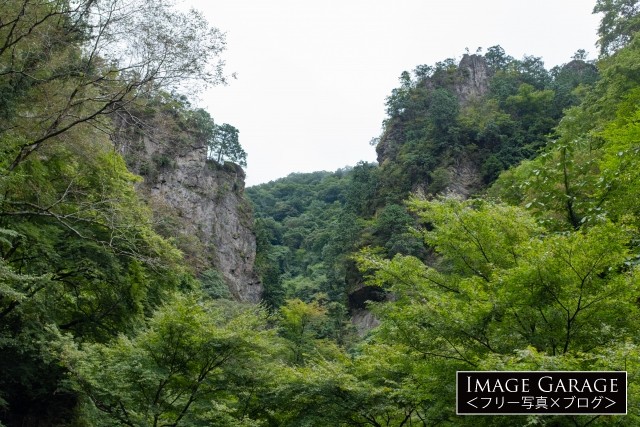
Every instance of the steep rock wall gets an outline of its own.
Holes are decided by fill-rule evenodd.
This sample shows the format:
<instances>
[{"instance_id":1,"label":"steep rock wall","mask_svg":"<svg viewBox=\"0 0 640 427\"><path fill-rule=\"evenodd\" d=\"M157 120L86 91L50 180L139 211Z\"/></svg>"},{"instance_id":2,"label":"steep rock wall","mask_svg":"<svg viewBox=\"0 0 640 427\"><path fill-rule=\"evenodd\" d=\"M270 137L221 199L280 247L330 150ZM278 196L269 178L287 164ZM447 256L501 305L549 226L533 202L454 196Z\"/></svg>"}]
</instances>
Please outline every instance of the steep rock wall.
<instances>
[{"instance_id":1,"label":"steep rock wall","mask_svg":"<svg viewBox=\"0 0 640 427\"><path fill-rule=\"evenodd\" d=\"M489 86L490 70L485 58L479 55L474 55L464 54L458 66L456 79L454 85L454 90L461 104L464 105L472 99L484 96L489 91Z\"/></svg>"},{"instance_id":2,"label":"steep rock wall","mask_svg":"<svg viewBox=\"0 0 640 427\"><path fill-rule=\"evenodd\" d=\"M206 146L190 137L188 132L182 134L177 141L174 134L162 131L162 126L148 126L144 133L137 132L135 137L131 132L120 133L118 145L132 171L142 176L144 180L139 186L139 190L148 201L154 212L158 231L167 237L172 238L183 252L188 263L199 273L212 269L217 270L235 300L246 302L259 302L262 291L262 286L254 270L256 246L251 206L244 196L244 173L240 166L229 162L222 165L208 159Z\"/></svg>"},{"instance_id":3,"label":"steep rock wall","mask_svg":"<svg viewBox=\"0 0 640 427\"><path fill-rule=\"evenodd\" d=\"M454 72L448 74L446 79L442 77L442 73L416 81L416 86L426 88L428 92L438 89L448 89L456 98L461 109L469 103L475 99L481 98L489 92L489 83L492 72L484 56L464 54ZM388 161L393 162L398 154L405 138L405 125L404 118L397 120L389 120L376 147L377 161L381 165Z\"/></svg>"},{"instance_id":4,"label":"steep rock wall","mask_svg":"<svg viewBox=\"0 0 640 427\"><path fill-rule=\"evenodd\" d=\"M460 109L488 94L491 71L483 56L465 54L452 72L429 76L416 82L414 90L431 92L441 89L445 89L452 94ZM447 184L438 189L439 194L466 199L481 189L483 184L479 166L466 152L447 153L443 150L436 166L426 172L440 171L439 176L446 176ZM394 163L397 162L406 140L408 122L419 120L411 114L422 114L421 122L428 122L431 112L414 105L414 111L410 111L407 119L402 115L388 121L376 149L378 162L381 168L393 169ZM349 306L352 316L352 322L359 334L363 335L378 324L378 320L366 307L367 301L382 301L392 296L381 293L379 289L356 282L349 293ZM413 191L428 193L429 183L418 179L413 182ZM415 150L412 155L418 155Z\"/></svg>"}]
</instances>

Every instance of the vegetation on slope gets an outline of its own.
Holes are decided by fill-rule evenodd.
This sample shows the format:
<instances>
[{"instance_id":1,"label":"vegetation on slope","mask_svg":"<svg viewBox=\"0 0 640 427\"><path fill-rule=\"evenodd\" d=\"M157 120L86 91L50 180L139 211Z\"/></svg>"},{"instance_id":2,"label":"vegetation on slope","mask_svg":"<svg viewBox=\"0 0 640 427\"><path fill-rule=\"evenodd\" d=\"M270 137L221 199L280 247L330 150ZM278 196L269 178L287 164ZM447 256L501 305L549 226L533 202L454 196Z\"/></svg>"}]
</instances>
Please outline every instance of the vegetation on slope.
<instances>
[{"instance_id":1,"label":"vegetation on slope","mask_svg":"<svg viewBox=\"0 0 640 427\"><path fill-rule=\"evenodd\" d=\"M522 425L638 425L640 239L638 234L640 47L637 4L626 0L598 1L595 9L605 14L600 31L602 55L596 64L585 63L580 55L564 67L548 73L536 57L515 61L496 47L487 51L489 85L475 97L461 96L459 67L449 60L402 76L401 86L388 98L389 116L379 143L382 165L361 164L335 173L300 174L249 190L256 207L260 268L267 290L265 307L240 305L202 287L179 250L155 231L151 211L133 188L139 178L128 171L110 139L117 114L141 99L140 108L177 108L177 117L207 117L172 100L152 106L189 76L219 80L219 68L207 71L199 59L217 57L224 40L194 13L187 16L170 11L163 2L149 0L133 10L120 0L83 2L12 0L3 3L0 24L0 347L0 424L8 426L283 426ZM627 370L628 374L628 416L456 417L454 371L471 369ZM347 311L348 295L364 287L381 291L370 305L381 324L362 340L350 333ZM480 180L474 192L493 182L487 191L465 200L436 194L451 188L458 158L478 167ZM119 58L123 44L112 44L124 26L139 50Z\"/></svg>"},{"instance_id":2,"label":"vegetation on slope","mask_svg":"<svg viewBox=\"0 0 640 427\"><path fill-rule=\"evenodd\" d=\"M528 57L518 60L509 56L498 46L493 46L484 56L466 54L458 66L451 58L433 66L419 65L412 74L402 73L399 86L387 99L387 118L377 145L380 165L361 163L352 168L330 173L298 174L248 189L247 194L254 203L256 215L264 237L258 251L265 274L266 299L273 307L282 302L282 295L310 301L321 296L342 304L348 303L346 295L351 294L351 308L362 308L364 300L353 292L362 288L362 279L351 257L358 249L368 246L379 247L389 257L399 254L428 258L432 251L408 229L419 224L403 202L415 191L427 195L455 193L463 197L479 193L495 180L500 172L525 159L533 158L546 145L564 110L578 103L599 76L596 66L584 60L585 52L579 51L569 63L547 71L540 58ZM384 293L366 291L365 299L384 299ZM271 293L280 295L272 301Z\"/></svg>"}]
</instances>

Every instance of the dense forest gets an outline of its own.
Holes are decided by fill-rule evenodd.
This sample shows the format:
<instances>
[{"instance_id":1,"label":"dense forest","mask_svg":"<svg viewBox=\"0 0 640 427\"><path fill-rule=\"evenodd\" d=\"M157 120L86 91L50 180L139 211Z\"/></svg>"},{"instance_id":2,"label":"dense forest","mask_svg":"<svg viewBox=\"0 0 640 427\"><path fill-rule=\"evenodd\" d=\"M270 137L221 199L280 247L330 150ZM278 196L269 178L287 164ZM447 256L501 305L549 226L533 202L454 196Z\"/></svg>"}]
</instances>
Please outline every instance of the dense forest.
<instances>
[{"instance_id":1,"label":"dense forest","mask_svg":"<svg viewBox=\"0 0 640 427\"><path fill-rule=\"evenodd\" d=\"M564 65L546 69L540 57L514 58L497 45L401 73L398 87L389 94L382 134L373 141L379 160L335 171L297 174L246 189L253 211L241 205L238 215L254 224L255 253L240 254L249 264L255 254L255 272L262 286L261 303L242 301L215 264L225 245L200 239L204 226L192 233L184 225L188 214L161 204L151 189L181 162L195 164L197 159L184 153L200 150L208 176L241 177L247 155L238 141L238 129L189 104L189 94L205 85L225 83L225 37L196 11L180 12L163 0L2 0L0 12L0 426L226 426L636 425L640 424L640 5L636 0L597 0L593 12L601 14L597 61L579 49ZM467 370L628 371L628 414L623 416L576 415L456 416L455 372ZM219 204L230 194L242 195L242 185L230 179L205 196ZM153 138L165 140L162 150L148 151Z\"/></svg>"}]
</instances>

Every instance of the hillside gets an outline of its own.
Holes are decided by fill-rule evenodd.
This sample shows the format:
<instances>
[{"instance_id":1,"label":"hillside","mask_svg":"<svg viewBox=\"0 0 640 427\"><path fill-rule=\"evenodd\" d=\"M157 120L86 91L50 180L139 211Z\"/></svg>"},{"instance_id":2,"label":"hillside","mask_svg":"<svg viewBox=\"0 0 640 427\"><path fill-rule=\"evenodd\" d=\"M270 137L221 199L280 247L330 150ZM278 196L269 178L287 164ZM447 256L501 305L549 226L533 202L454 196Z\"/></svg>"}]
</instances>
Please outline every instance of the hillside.
<instances>
[{"instance_id":1,"label":"hillside","mask_svg":"<svg viewBox=\"0 0 640 427\"><path fill-rule=\"evenodd\" d=\"M163 0L7 1L0 14L0 427L313 426L545 425L562 426L638 425L640 421L640 197L640 7L636 1L596 1L595 11L602 14L597 61L588 61L580 50L562 66L547 70L539 57L512 58L498 46L404 72L386 102L387 116L376 147L378 164L362 163L336 171L294 175L244 190L246 155L238 139L239 130L190 105L188 91L226 82L222 55L226 38L196 11L182 12ZM540 400L523 416L463 416L456 412L456 371L626 371L627 415L543 414Z\"/></svg>"},{"instance_id":2,"label":"hillside","mask_svg":"<svg viewBox=\"0 0 640 427\"><path fill-rule=\"evenodd\" d=\"M204 134L205 124L214 127L215 123L202 110L194 109L177 99L158 97L147 101L144 106L130 106L116 120L118 130L113 136L115 148L123 157L130 171L141 176L143 181L136 186L138 193L154 212L154 229L164 237L170 239L182 251L186 265L190 266L199 279L207 277L228 292L234 300L256 303L260 301L262 288L254 270L256 244L251 208L244 196L244 172L241 165L211 155L211 139Z\"/></svg>"},{"instance_id":3,"label":"hillside","mask_svg":"<svg viewBox=\"0 0 640 427\"><path fill-rule=\"evenodd\" d=\"M387 99L387 118L376 146L378 165L362 164L333 173L297 174L248 189L247 194L254 204L258 222L270 243L259 246L259 258L273 260L269 267L271 281L266 283L267 292L310 301L322 295L342 305L359 319L368 300L379 301L387 298L379 288L366 287L351 257L362 248L372 246L383 248L388 257L398 254L413 255L427 261L431 256L430 249L408 232L409 226L417 227L416 218L403 203L411 194L457 196L465 199L484 192L504 170L536 155L547 146L564 110L579 103L581 94L593 87L599 77L597 66L584 60L580 51L566 64L546 71L541 58L529 57L517 60L506 54L500 46L493 46L484 54L464 54L458 64L450 58L432 66L420 65L411 73L402 72L400 84ZM372 322L367 315L363 322Z\"/></svg>"}]
</instances>

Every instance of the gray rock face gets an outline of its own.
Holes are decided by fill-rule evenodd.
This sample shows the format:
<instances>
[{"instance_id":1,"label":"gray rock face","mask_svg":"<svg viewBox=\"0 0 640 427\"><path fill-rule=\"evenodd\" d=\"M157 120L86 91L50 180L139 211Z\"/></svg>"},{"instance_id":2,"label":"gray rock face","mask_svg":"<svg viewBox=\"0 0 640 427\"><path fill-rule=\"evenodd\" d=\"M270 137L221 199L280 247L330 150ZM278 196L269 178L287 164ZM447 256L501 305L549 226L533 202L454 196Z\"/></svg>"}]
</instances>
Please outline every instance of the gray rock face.
<instances>
[{"instance_id":1,"label":"gray rock face","mask_svg":"<svg viewBox=\"0 0 640 427\"><path fill-rule=\"evenodd\" d=\"M381 323L379 319L371 312L365 309L358 309L353 311L351 319L352 323L354 326L359 337L363 337L370 331Z\"/></svg>"},{"instance_id":2,"label":"gray rock face","mask_svg":"<svg viewBox=\"0 0 640 427\"><path fill-rule=\"evenodd\" d=\"M211 161L206 161L206 151L201 149L176 160L176 168L172 170L162 171L151 188L151 194L164 200L178 210L184 226L183 232L196 236L206 246L214 265L222 275L232 294L238 301L259 302L262 288L253 270L256 250L256 242L251 225L250 207L242 197L244 186L244 173L240 167L230 163L220 166Z\"/></svg>"},{"instance_id":3,"label":"gray rock face","mask_svg":"<svg viewBox=\"0 0 640 427\"><path fill-rule=\"evenodd\" d=\"M456 97L461 109L473 103L474 99L480 99L488 93L491 71L484 57L479 55L465 54L450 78L445 80L441 78L437 79L433 76L428 77L418 83L429 91L440 89L447 89ZM445 171L449 182L445 187L437 192L443 195L463 199L468 198L482 187L482 177L479 166L465 153L458 153L450 159L442 159L437 167ZM383 167L395 161L405 141L405 124L401 117L387 125L376 148L378 164ZM361 336L379 323L373 314L367 310L364 301L380 301L367 294L367 288L360 285L351 290L349 301L352 312L352 321ZM414 190L419 193L426 193L428 187L426 183L414 182Z\"/></svg>"},{"instance_id":4,"label":"gray rock face","mask_svg":"<svg viewBox=\"0 0 640 427\"><path fill-rule=\"evenodd\" d=\"M188 262L199 272L214 268L220 273L235 300L246 302L259 302L262 291L262 286L254 270L256 239L252 227L253 222L250 204L243 196L244 188L244 172L239 166L229 162L222 165L207 159L206 147L202 145L177 144L164 140L153 134L140 137L138 141L122 143L119 146L133 171L143 176L144 180L138 188L154 210L158 222L167 222L163 235L175 239L179 248L183 251Z\"/></svg>"},{"instance_id":5,"label":"gray rock face","mask_svg":"<svg viewBox=\"0 0 640 427\"><path fill-rule=\"evenodd\" d=\"M466 154L462 154L459 158L455 159L452 165L448 166L448 171L451 177L450 183L441 193L445 195L466 199L479 190L482 185L482 180L480 171L478 167Z\"/></svg>"},{"instance_id":6,"label":"gray rock face","mask_svg":"<svg viewBox=\"0 0 640 427\"><path fill-rule=\"evenodd\" d=\"M466 104L471 99L481 97L487 93L489 89L488 83L490 70L487 63L483 56L464 54L459 64L457 72L458 76L454 88L456 94L462 105Z\"/></svg>"}]
</instances>

